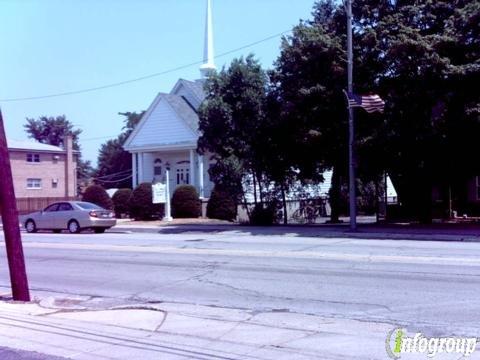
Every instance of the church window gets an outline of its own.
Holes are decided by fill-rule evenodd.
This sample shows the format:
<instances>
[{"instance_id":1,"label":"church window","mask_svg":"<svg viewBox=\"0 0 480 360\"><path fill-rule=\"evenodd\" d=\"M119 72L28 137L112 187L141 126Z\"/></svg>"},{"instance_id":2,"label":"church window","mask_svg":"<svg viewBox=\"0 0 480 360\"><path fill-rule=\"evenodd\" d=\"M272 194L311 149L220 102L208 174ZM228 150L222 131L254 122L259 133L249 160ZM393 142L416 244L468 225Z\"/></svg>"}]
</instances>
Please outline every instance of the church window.
<instances>
[{"instance_id":1,"label":"church window","mask_svg":"<svg viewBox=\"0 0 480 360\"><path fill-rule=\"evenodd\" d=\"M155 176L159 176L162 175L162 160L157 158L154 162L154 174Z\"/></svg>"}]
</instances>

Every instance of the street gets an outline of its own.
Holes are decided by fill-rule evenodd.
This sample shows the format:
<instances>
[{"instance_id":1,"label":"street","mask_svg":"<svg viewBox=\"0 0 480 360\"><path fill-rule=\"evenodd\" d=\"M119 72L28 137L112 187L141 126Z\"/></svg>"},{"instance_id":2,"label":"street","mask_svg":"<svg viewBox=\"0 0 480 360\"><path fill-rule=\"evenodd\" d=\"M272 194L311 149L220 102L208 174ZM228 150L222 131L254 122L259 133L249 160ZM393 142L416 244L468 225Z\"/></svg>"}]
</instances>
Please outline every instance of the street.
<instances>
[{"instance_id":1,"label":"street","mask_svg":"<svg viewBox=\"0 0 480 360\"><path fill-rule=\"evenodd\" d=\"M428 336L480 336L480 290L480 243L386 240L369 240L307 237L287 233L282 236L254 235L245 230L214 233L205 232L169 234L135 233L79 234L23 234L24 248L32 294L37 297L71 295L78 295L94 299L90 304L117 306L132 304L172 303L208 306L217 309L241 309L256 313L266 313L312 315L343 320L355 320L367 323L388 323L392 329L401 326L414 333L421 332ZM5 256L1 257L0 268L1 293L9 293L9 281Z\"/></svg>"},{"instance_id":2,"label":"street","mask_svg":"<svg viewBox=\"0 0 480 360\"><path fill-rule=\"evenodd\" d=\"M282 236L278 237L223 234L160 235L154 234L46 234L23 235L30 283L33 292L41 290L51 292L117 298L127 301L166 301L258 310L280 310L299 313L344 317L365 320L379 320L445 335L457 334L480 335L480 314L478 310L480 303L480 244L474 243L419 242L409 241L325 239ZM4 255L0 268L1 284L8 292L9 280Z\"/></svg>"}]
</instances>

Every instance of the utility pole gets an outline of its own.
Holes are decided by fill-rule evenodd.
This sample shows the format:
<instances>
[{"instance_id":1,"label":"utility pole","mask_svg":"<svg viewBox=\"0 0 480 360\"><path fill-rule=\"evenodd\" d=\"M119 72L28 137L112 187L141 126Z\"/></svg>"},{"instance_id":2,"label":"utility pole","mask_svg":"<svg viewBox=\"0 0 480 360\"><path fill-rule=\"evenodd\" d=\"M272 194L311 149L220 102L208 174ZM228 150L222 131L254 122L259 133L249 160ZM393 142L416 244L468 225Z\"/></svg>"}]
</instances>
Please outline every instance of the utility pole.
<instances>
[{"instance_id":1,"label":"utility pole","mask_svg":"<svg viewBox=\"0 0 480 360\"><path fill-rule=\"evenodd\" d=\"M357 231L356 212L357 212L356 205L356 183L355 166L356 168L355 159L355 148L354 144L355 140L354 131L354 117L353 108L349 106L349 138L348 142L349 146L349 185L350 231ZM347 29L347 42L348 62L347 66L348 82L348 93L353 94L353 57L352 34L352 13L351 0L346 0Z\"/></svg>"},{"instance_id":2,"label":"utility pole","mask_svg":"<svg viewBox=\"0 0 480 360\"><path fill-rule=\"evenodd\" d=\"M2 114L0 109L0 204L4 236L9 268L13 300L20 301L30 301L30 296L20 232L18 213L14 191L12 174Z\"/></svg>"}]
</instances>

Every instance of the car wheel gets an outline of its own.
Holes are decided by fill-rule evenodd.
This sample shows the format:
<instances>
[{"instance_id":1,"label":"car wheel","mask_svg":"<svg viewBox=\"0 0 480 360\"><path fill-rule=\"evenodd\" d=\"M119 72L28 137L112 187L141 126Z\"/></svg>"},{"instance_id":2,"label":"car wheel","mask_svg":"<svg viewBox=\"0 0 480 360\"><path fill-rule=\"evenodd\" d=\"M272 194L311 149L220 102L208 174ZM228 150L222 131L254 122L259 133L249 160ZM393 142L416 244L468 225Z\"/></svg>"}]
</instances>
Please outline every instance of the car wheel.
<instances>
[{"instance_id":1,"label":"car wheel","mask_svg":"<svg viewBox=\"0 0 480 360\"><path fill-rule=\"evenodd\" d=\"M107 228L94 228L94 232L97 233L104 233L106 229Z\"/></svg>"},{"instance_id":2,"label":"car wheel","mask_svg":"<svg viewBox=\"0 0 480 360\"><path fill-rule=\"evenodd\" d=\"M68 229L70 233L78 233L80 232L80 228L79 223L75 220L71 220L68 224Z\"/></svg>"},{"instance_id":3,"label":"car wheel","mask_svg":"<svg viewBox=\"0 0 480 360\"><path fill-rule=\"evenodd\" d=\"M34 221L30 219L31 220L27 220L25 224L25 228L28 233L33 233L37 232L37 230L36 225Z\"/></svg>"}]
</instances>

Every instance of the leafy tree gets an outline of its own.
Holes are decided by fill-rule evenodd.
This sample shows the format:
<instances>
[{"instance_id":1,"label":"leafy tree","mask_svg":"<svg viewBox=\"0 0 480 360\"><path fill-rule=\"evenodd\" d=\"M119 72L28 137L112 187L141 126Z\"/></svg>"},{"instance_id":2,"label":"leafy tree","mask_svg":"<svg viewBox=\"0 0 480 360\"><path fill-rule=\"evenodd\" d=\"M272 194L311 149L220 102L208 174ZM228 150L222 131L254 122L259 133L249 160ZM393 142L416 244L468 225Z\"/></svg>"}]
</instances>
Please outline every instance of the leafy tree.
<instances>
[{"instance_id":1,"label":"leafy tree","mask_svg":"<svg viewBox=\"0 0 480 360\"><path fill-rule=\"evenodd\" d=\"M264 177L264 171L258 150L261 139L261 127L265 117L265 105L268 77L252 54L247 57L233 60L229 68L223 68L218 74L214 74L207 80L206 85L207 98L200 110L200 120L199 127L202 134L198 141L198 148L201 153L213 153L217 163L217 169L227 168L229 174L235 174L230 182L239 185L242 177L249 173L261 188ZM241 193L242 189L237 189L236 193Z\"/></svg>"},{"instance_id":2,"label":"leafy tree","mask_svg":"<svg viewBox=\"0 0 480 360\"><path fill-rule=\"evenodd\" d=\"M73 139L73 146L74 150L80 151L79 136L83 131L79 129L75 129L73 124L68 119L67 121L65 114L60 116L52 117L42 116L37 119L29 118L26 119L27 123L24 127L30 138L32 138L42 143L56 146L63 147L64 143L64 139L66 135L71 135Z\"/></svg>"},{"instance_id":3,"label":"leafy tree","mask_svg":"<svg viewBox=\"0 0 480 360\"><path fill-rule=\"evenodd\" d=\"M335 25L335 5L330 1L317 4L314 20L301 23L293 29L292 35L283 39L281 47L281 53L276 63L275 71L272 75L273 83L277 84L276 91L282 105L280 115L283 119L283 131L288 137L282 144L289 151L287 162L298 171L298 177L305 182L317 182L322 181L321 175L326 168L333 168L332 190L330 194L333 221L338 221L341 177L346 175L347 163L347 135L346 126L347 114L343 92L346 83L345 52L342 38L329 28Z\"/></svg>"},{"instance_id":4,"label":"leafy tree","mask_svg":"<svg viewBox=\"0 0 480 360\"><path fill-rule=\"evenodd\" d=\"M116 139L110 140L100 146L97 171L95 173L96 181L102 184L107 188L132 188L131 172L132 164L132 158L131 154L123 149L123 145L126 140L140 120L144 112L138 113L134 112L118 113L125 116L123 131Z\"/></svg>"},{"instance_id":5,"label":"leafy tree","mask_svg":"<svg viewBox=\"0 0 480 360\"><path fill-rule=\"evenodd\" d=\"M27 123L23 126L29 137L42 143L62 147L64 146L64 137L71 134L73 141L73 149L77 151L82 151L79 142L79 137L82 132L82 129L75 129L73 124L68 120L67 121L65 114L60 116L52 117L42 116L37 119L29 118L26 119ZM88 179L94 171L90 161L86 161L82 159L80 154L78 158L77 168L78 178L80 181Z\"/></svg>"},{"instance_id":6,"label":"leafy tree","mask_svg":"<svg viewBox=\"0 0 480 360\"><path fill-rule=\"evenodd\" d=\"M234 59L228 68L223 68L221 72L210 77L206 84L207 98L200 110L200 129L202 133L198 143L199 151L213 153L216 163L210 170L210 174L216 185L220 186L238 201L242 200L244 186L253 187L254 203L269 203L281 196L284 204L284 218L286 222L286 213L285 194L297 175L290 163L288 140L288 129L281 120L277 94L268 74L261 67L252 54L244 58Z\"/></svg>"},{"instance_id":7,"label":"leafy tree","mask_svg":"<svg viewBox=\"0 0 480 360\"><path fill-rule=\"evenodd\" d=\"M423 221L430 221L432 205L432 188L436 188L446 196L449 187L458 195L464 192L466 181L480 170L478 165L463 155L476 153L476 140L480 134L479 113L480 96L478 91L469 91L479 79L480 70L478 59L480 55L478 21L480 14L480 4L476 1L410 1L384 2L380 12L376 11L374 1L364 1L355 5L355 22L362 30L357 33L359 47L358 52L368 65L374 64L376 70L370 80L377 83L387 101L386 119L383 137L386 141L383 153L389 156L384 161L398 192L403 205L409 214ZM359 63L360 73L367 73Z\"/></svg>"},{"instance_id":8,"label":"leafy tree","mask_svg":"<svg viewBox=\"0 0 480 360\"><path fill-rule=\"evenodd\" d=\"M385 116L373 116L356 109L356 139L358 174L366 185L370 180L377 181L384 169L389 171L403 205L411 216L427 222L431 217L432 188L437 187L445 194L447 186L460 193L467 179L480 170L465 154L475 153L477 139L480 134L480 96L478 91L471 91L479 79L479 31L480 3L474 0L400 1L360 0L353 2L354 18L354 84L358 93L373 92L380 93L387 103ZM346 39L345 12L341 4L332 0L321 0L314 5L313 19L295 26L292 35L283 40L281 54L276 64L274 79L282 106L281 115L292 125L289 132L299 152L292 148L292 163L300 170L301 178L316 173L313 163L333 167L332 208L336 208L346 174L347 156L347 134L345 100L341 92L346 84ZM314 131L315 139L307 139L308 128Z\"/></svg>"}]
</instances>

